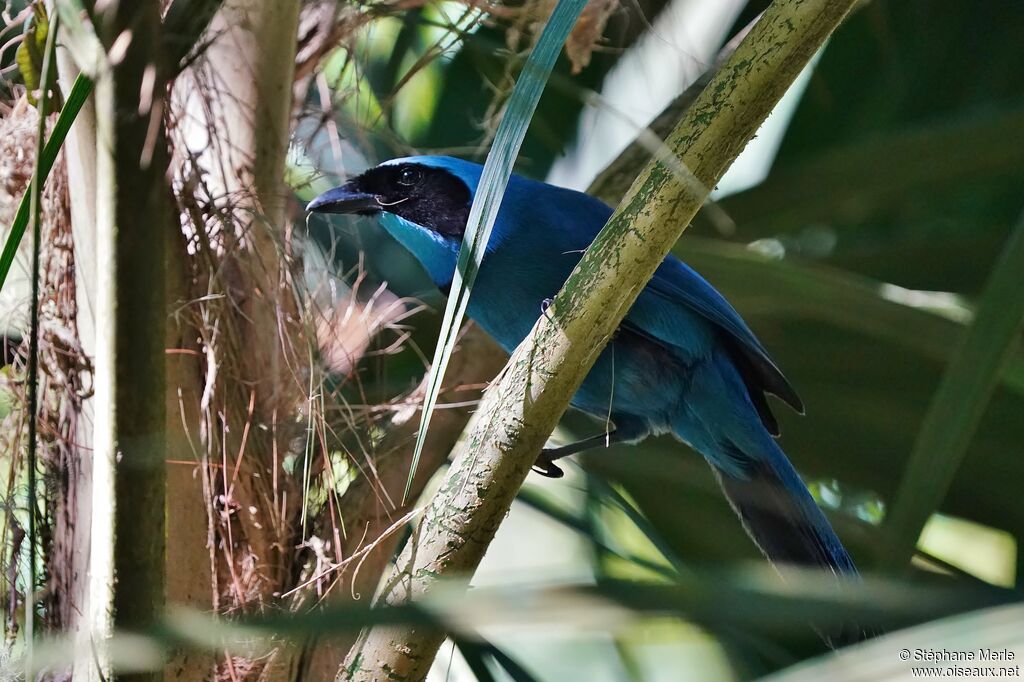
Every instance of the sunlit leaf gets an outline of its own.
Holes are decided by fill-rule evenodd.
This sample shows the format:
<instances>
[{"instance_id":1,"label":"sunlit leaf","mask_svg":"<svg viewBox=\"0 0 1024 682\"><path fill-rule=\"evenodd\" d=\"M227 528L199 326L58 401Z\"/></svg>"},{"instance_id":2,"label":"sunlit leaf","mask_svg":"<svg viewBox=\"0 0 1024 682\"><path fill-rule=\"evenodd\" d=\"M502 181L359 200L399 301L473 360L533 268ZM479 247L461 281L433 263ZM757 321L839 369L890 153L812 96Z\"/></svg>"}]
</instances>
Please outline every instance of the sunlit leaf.
<instances>
[{"instance_id":1,"label":"sunlit leaf","mask_svg":"<svg viewBox=\"0 0 1024 682\"><path fill-rule=\"evenodd\" d=\"M763 682L817 682L821 680L871 680L875 682L895 682L916 677L924 678L944 676L943 668L972 668L981 676L988 667L1017 666L1017 662L996 659L978 660L974 663L942 662L925 658L931 652L971 652L977 657L981 651L1001 653L1005 650L1012 653L1024 650L1024 636L1019 626L1024 618L1024 606L1010 605L947 618L940 621L897 632L885 637L844 650L837 655L827 655L766 678ZM911 671L915 669L932 669L915 675ZM1015 677L1018 673L1011 671L1005 677Z\"/></svg>"},{"instance_id":2,"label":"sunlit leaf","mask_svg":"<svg viewBox=\"0 0 1024 682\"><path fill-rule=\"evenodd\" d=\"M37 93L41 86L42 71L45 48L49 27L49 23L46 9L43 3L37 3L33 9L33 14L26 25L26 29L21 42L17 49L15 58L18 65L18 69L26 86L28 100L33 106L37 104ZM55 72L48 77L48 86L55 82L56 76Z\"/></svg>"}]
</instances>

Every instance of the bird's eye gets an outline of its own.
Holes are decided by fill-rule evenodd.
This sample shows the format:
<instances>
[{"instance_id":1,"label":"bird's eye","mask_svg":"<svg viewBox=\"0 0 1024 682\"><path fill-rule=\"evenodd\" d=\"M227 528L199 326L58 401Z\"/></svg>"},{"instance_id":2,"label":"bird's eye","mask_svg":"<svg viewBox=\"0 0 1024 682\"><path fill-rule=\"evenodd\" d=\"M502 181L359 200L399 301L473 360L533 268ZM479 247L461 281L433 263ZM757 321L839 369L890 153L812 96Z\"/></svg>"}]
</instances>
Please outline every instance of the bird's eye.
<instances>
[{"instance_id":1,"label":"bird's eye","mask_svg":"<svg viewBox=\"0 0 1024 682\"><path fill-rule=\"evenodd\" d=\"M398 184L409 187L417 185L421 179L421 173L418 169L411 167L407 167L401 170L398 180Z\"/></svg>"}]
</instances>

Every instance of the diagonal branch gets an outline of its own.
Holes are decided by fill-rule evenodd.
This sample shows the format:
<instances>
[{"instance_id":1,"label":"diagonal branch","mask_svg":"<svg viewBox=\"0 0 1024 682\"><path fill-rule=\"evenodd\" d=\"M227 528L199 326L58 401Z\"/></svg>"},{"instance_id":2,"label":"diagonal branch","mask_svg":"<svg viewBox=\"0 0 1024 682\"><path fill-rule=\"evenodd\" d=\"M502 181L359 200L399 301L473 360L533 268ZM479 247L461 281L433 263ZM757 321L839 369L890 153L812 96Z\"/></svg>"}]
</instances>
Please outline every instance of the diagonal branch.
<instances>
[{"instance_id":1,"label":"diagonal branch","mask_svg":"<svg viewBox=\"0 0 1024 682\"><path fill-rule=\"evenodd\" d=\"M418 598L434 589L442 578L470 576L479 563L535 459L583 379L635 299L720 178L820 46L853 7L857 0L777 0L690 108L665 143L691 173L690 179L681 179L661 161L652 162L635 181L618 209L586 253L549 309L513 355L501 378L488 390L444 483L429 505L421 525L398 559L396 570L379 600L394 605ZM392 626L372 629L349 655L338 677L355 680L388 679L411 682L424 678L445 634L438 630Z\"/></svg>"},{"instance_id":2,"label":"diagonal branch","mask_svg":"<svg viewBox=\"0 0 1024 682\"><path fill-rule=\"evenodd\" d=\"M642 136L635 140L601 171L586 192L614 206L620 201L632 184L637 175L655 154ZM714 63L681 93L670 102L647 127L647 131L661 140L667 137L722 67L733 54L761 17L757 17L721 48Z\"/></svg>"}]
</instances>

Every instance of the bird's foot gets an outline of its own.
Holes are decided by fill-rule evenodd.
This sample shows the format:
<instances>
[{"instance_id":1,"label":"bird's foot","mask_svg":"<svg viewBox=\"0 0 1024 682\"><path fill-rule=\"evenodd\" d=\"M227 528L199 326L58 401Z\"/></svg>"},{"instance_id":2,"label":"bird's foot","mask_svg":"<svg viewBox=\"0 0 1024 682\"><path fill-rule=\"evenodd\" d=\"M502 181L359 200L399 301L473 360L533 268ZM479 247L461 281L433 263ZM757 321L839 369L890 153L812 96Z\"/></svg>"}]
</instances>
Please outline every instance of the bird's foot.
<instances>
[{"instance_id":1,"label":"bird's foot","mask_svg":"<svg viewBox=\"0 0 1024 682\"><path fill-rule=\"evenodd\" d=\"M548 313L548 310L554 299L546 298L542 300L540 307L541 314L548 319L549 323L554 321Z\"/></svg>"},{"instance_id":2,"label":"bird's foot","mask_svg":"<svg viewBox=\"0 0 1024 682\"><path fill-rule=\"evenodd\" d=\"M532 467L534 471L546 477L553 478L560 478L564 476L564 471L558 466L554 462L553 452L548 449L544 449L540 454Z\"/></svg>"}]
</instances>

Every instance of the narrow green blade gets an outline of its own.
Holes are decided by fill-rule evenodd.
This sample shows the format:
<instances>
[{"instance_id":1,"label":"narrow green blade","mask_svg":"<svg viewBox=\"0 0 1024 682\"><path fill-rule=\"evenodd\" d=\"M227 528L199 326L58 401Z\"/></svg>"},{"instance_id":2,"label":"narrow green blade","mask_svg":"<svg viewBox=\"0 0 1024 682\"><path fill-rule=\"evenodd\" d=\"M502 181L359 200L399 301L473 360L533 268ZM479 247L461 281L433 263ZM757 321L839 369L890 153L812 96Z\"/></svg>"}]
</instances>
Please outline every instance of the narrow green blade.
<instances>
[{"instance_id":1,"label":"narrow green blade","mask_svg":"<svg viewBox=\"0 0 1024 682\"><path fill-rule=\"evenodd\" d=\"M73 123L92 90L94 84L87 76L79 75L74 84L60 113L49 138L43 148L39 164L40 187L44 185L47 177ZM26 189L8 234L0 259L0 289L2 289L13 263L30 219L30 191Z\"/></svg>"},{"instance_id":2,"label":"narrow green blade","mask_svg":"<svg viewBox=\"0 0 1024 682\"><path fill-rule=\"evenodd\" d=\"M532 51L514 88L487 158L471 209L431 368L413 457L402 501L408 497L426 439L429 423L438 398L444 374L451 356L476 276L514 163L539 100L563 45L587 0L560 0Z\"/></svg>"},{"instance_id":3,"label":"narrow green blade","mask_svg":"<svg viewBox=\"0 0 1024 682\"><path fill-rule=\"evenodd\" d=\"M928 519L941 503L966 453L998 383L1003 368L1018 342L1024 323L1024 298L1021 294L1021 286L1024 282L1024 218L1011 236L978 304L975 318L958 352L953 358L933 398L918 435L886 525L888 541L882 563L892 568L901 568L911 558L921 531Z\"/></svg>"}]
</instances>

